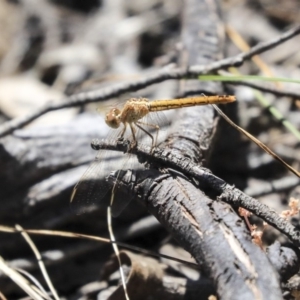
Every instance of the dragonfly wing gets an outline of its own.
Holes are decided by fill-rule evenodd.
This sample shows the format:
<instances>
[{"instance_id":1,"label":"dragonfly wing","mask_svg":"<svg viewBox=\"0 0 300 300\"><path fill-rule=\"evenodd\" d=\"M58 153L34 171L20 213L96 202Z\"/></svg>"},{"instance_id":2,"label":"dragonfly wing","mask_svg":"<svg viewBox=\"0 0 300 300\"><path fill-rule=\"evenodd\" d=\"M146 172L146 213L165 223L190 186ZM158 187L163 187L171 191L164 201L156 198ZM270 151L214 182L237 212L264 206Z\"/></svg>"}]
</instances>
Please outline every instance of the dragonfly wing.
<instances>
[{"instance_id":1,"label":"dragonfly wing","mask_svg":"<svg viewBox=\"0 0 300 300\"><path fill-rule=\"evenodd\" d=\"M114 199L111 199L112 205L111 209L113 217L117 217L127 206L134 197L133 189L132 189L135 183L135 172L132 172L133 168L137 169L141 165L137 161L135 157L131 155L128 155L128 161L125 166L131 169L127 170L119 170L112 173L110 175L108 178L108 182L112 176L116 179L115 184L112 195ZM122 189L123 185L129 185L130 188Z\"/></svg>"},{"instance_id":2,"label":"dragonfly wing","mask_svg":"<svg viewBox=\"0 0 300 300\"><path fill-rule=\"evenodd\" d=\"M117 160L120 163L121 154L109 151L100 150L97 155L95 159L84 173L79 181L74 188L71 197L71 207L75 212L77 214L81 214L89 211L94 208L99 206L106 207L109 203L109 192L111 189L111 185L106 181L106 177L112 170L116 169L117 163L116 165Z\"/></svg>"},{"instance_id":3,"label":"dragonfly wing","mask_svg":"<svg viewBox=\"0 0 300 300\"><path fill-rule=\"evenodd\" d=\"M161 131L162 130L166 129L169 127L170 123L169 119L168 119L164 113L165 112L159 111L161 112L150 112L146 117L146 122L150 124L158 125Z\"/></svg>"},{"instance_id":4,"label":"dragonfly wing","mask_svg":"<svg viewBox=\"0 0 300 300\"><path fill-rule=\"evenodd\" d=\"M118 217L121 213L128 205L132 199L129 195L120 192L116 192L114 195L113 204L111 209L113 218L114 217Z\"/></svg>"},{"instance_id":5,"label":"dragonfly wing","mask_svg":"<svg viewBox=\"0 0 300 300\"><path fill-rule=\"evenodd\" d=\"M118 190L117 185L114 189L112 182L108 181L107 178L113 171L120 172L115 170L122 170L122 175L126 169L138 169L143 166L137 161L136 156L112 151L100 150L95 159L83 175L75 187L71 197L71 206L76 214L81 214L92 210L98 207L106 207L111 203L112 190L114 190L112 209L112 215L115 217L119 215L132 199L129 194L125 194Z\"/></svg>"}]
</instances>

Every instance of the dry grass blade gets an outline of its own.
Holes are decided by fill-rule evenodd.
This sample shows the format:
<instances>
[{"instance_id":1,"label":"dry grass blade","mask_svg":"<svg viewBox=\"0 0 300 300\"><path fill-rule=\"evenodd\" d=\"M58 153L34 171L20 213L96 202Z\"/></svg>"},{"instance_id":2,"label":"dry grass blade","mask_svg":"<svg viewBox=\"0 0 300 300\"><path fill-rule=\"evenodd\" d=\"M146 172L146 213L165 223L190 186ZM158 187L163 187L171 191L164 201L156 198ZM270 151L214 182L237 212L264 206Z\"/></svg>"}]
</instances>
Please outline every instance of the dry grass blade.
<instances>
[{"instance_id":1,"label":"dry grass blade","mask_svg":"<svg viewBox=\"0 0 300 300\"><path fill-rule=\"evenodd\" d=\"M8 266L2 257L0 257L0 270L13 281L31 297L32 299L37 300L43 300L48 297L45 294L45 298L40 295L40 291L37 291L35 286L31 286L33 285L26 279L16 271Z\"/></svg>"},{"instance_id":2,"label":"dry grass blade","mask_svg":"<svg viewBox=\"0 0 300 300\"><path fill-rule=\"evenodd\" d=\"M124 291L124 295L126 299L126 300L130 300L129 296L128 295L125 277L123 270L120 256L120 252L116 243L112 243L112 246L118 261L120 273L122 284ZM112 223L112 219L111 208L113 203L114 197L114 191L115 185L113 189L113 191L112 189L110 204L107 208L107 222L109 234L111 241L115 242L116 241L115 237L113 233Z\"/></svg>"},{"instance_id":3,"label":"dry grass blade","mask_svg":"<svg viewBox=\"0 0 300 300\"><path fill-rule=\"evenodd\" d=\"M300 172L299 172L287 163L269 148L264 144L245 130L237 125L227 116L215 105L213 104L214 109L218 112L219 115L223 117L226 121L236 129L242 133L246 136L252 141L256 144L267 153L272 156L272 157L278 161L293 173L300 178Z\"/></svg>"},{"instance_id":4,"label":"dry grass blade","mask_svg":"<svg viewBox=\"0 0 300 300\"><path fill-rule=\"evenodd\" d=\"M296 138L300 139L300 134L298 130L289 120L285 118L277 108L268 101L260 91L256 90L254 94L258 102L264 107L269 110L273 117L281 122L283 126L293 134ZM227 32L232 40L239 49L245 52L249 51L250 47L240 34L232 28L227 27ZM259 55L257 55L252 57L252 60L262 72L265 75L271 78L272 76L275 80L276 75L266 63L261 59ZM276 87L281 91L283 87L282 83L279 78L278 81L274 81ZM240 74L237 69L232 68L232 72Z\"/></svg>"},{"instance_id":5,"label":"dry grass blade","mask_svg":"<svg viewBox=\"0 0 300 300\"><path fill-rule=\"evenodd\" d=\"M246 52L250 50L251 48L245 40L232 26L228 25L226 25L226 31L230 38L239 49L240 50ZM256 55L252 57L252 61L258 66L263 73L267 76L273 77L274 75L271 69L262 59L259 55ZM278 88L282 87L280 83L278 81L276 84Z\"/></svg>"},{"instance_id":6,"label":"dry grass blade","mask_svg":"<svg viewBox=\"0 0 300 300\"><path fill-rule=\"evenodd\" d=\"M48 295L47 291L45 290L41 284L36 278L26 271L22 269L18 268L15 268L16 271L23 275L32 282L39 291L40 293L44 293L41 295L48 300L49 300L53 299L49 296Z\"/></svg>"},{"instance_id":7,"label":"dry grass blade","mask_svg":"<svg viewBox=\"0 0 300 300\"><path fill-rule=\"evenodd\" d=\"M56 300L58 300L60 299L51 281L46 269L39 251L27 233L23 231L23 228L19 225L15 225L16 228L21 234L32 250L35 255L42 273L45 280L52 294Z\"/></svg>"},{"instance_id":8,"label":"dry grass blade","mask_svg":"<svg viewBox=\"0 0 300 300\"><path fill-rule=\"evenodd\" d=\"M159 258L163 258L173 260L185 264L195 267L199 266L194 263L186 261L182 259L172 257L168 255L155 253L155 252L138 247L126 244L121 242L113 241L107 238L103 238L101 237L83 234L73 232L61 231L49 230L27 229L23 229L23 232L26 232L30 234L42 235L55 236L70 238L80 238L84 239L97 241L99 242L117 244L117 245L126 249L138 252L154 257ZM0 225L0 232L13 233L20 232L12 227Z\"/></svg>"}]
</instances>

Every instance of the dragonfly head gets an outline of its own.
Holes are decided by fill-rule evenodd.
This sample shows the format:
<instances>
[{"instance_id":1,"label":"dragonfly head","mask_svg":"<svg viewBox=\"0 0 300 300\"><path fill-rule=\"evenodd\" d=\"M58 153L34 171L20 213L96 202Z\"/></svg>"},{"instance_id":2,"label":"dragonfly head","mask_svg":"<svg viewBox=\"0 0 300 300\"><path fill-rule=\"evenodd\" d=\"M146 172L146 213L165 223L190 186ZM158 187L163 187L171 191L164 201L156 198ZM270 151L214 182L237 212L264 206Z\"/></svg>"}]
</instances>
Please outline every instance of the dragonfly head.
<instances>
[{"instance_id":1,"label":"dragonfly head","mask_svg":"<svg viewBox=\"0 0 300 300\"><path fill-rule=\"evenodd\" d=\"M121 122L120 117L120 113L121 111L117 108L113 108L106 114L105 121L108 126L115 129L119 127Z\"/></svg>"}]
</instances>

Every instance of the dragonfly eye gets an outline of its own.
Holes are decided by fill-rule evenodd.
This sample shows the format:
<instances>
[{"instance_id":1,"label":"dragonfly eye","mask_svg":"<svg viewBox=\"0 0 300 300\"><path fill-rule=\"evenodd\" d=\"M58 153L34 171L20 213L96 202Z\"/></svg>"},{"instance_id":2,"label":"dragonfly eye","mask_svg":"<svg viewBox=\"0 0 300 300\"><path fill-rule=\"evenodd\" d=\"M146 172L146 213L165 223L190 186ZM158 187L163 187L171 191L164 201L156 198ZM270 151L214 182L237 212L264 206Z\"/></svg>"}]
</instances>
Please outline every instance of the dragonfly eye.
<instances>
[{"instance_id":1,"label":"dragonfly eye","mask_svg":"<svg viewBox=\"0 0 300 300\"><path fill-rule=\"evenodd\" d=\"M120 119L120 110L116 108L112 108L106 115L106 116L105 120L106 124L112 128L117 128L119 127L121 122Z\"/></svg>"}]
</instances>

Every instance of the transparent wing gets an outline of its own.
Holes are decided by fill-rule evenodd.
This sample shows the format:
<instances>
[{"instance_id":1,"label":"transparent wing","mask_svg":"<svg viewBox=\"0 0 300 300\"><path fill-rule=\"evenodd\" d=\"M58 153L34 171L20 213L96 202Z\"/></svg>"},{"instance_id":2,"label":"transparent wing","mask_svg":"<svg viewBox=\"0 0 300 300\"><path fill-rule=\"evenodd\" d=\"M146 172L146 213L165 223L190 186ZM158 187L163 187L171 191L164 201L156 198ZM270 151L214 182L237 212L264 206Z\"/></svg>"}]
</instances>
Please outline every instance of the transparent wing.
<instances>
[{"instance_id":1,"label":"transparent wing","mask_svg":"<svg viewBox=\"0 0 300 300\"><path fill-rule=\"evenodd\" d=\"M76 214L81 214L89 211L93 208L99 206L107 206L109 203L108 198L109 186L106 181L105 176L110 172L107 169L109 166L107 159L113 159L106 154L101 149L97 155L95 159L84 173L79 181L74 188L72 193L71 200L71 206Z\"/></svg>"},{"instance_id":2,"label":"transparent wing","mask_svg":"<svg viewBox=\"0 0 300 300\"><path fill-rule=\"evenodd\" d=\"M132 96L128 93L126 94L125 94L120 97L114 98L104 102L100 102L97 106L97 111L104 116L105 116L105 114L113 108L117 108L121 109L125 104L128 99L132 98Z\"/></svg>"},{"instance_id":3,"label":"transparent wing","mask_svg":"<svg viewBox=\"0 0 300 300\"><path fill-rule=\"evenodd\" d=\"M112 188L111 183L107 182L107 176L112 172L118 170L136 169L143 167L138 162L134 155L126 154L119 152L108 150L99 150L94 160L90 165L74 188L71 197L71 208L78 215L92 211L99 207L105 208L110 204ZM126 195L120 194L116 188L112 208L112 215L115 217L119 215L132 199ZM117 139L118 132L113 131L107 138L113 140Z\"/></svg>"},{"instance_id":4,"label":"transparent wing","mask_svg":"<svg viewBox=\"0 0 300 300\"><path fill-rule=\"evenodd\" d=\"M157 137L157 144L164 139L166 134L166 130L169 128L170 122L167 118L163 112L151 112L148 114L138 122L143 128L145 130L151 134L154 139ZM137 139L143 143L141 144L145 144L149 145L152 141L151 138L146 135L143 131L138 128L137 129Z\"/></svg>"},{"instance_id":5,"label":"transparent wing","mask_svg":"<svg viewBox=\"0 0 300 300\"><path fill-rule=\"evenodd\" d=\"M159 130L166 130L170 126L170 122L166 116L163 112L150 112L149 114L145 116L146 120L146 122L151 123L149 124L154 124L159 126Z\"/></svg>"},{"instance_id":6,"label":"transparent wing","mask_svg":"<svg viewBox=\"0 0 300 300\"><path fill-rule=\"evenodd\" d=\"M99 206L105 207L110 204L111 190L112 190L111 185L107 182L106 178L112 171L131 168L132 169L136 169L138 165L137 161L134 156L126 155L123 153L106 150L100 150L95 159L88 168L74 188L71 198L71 206L75 211L76 214L81 214ZM154 127L159 125L159 131L160 131L167 127L169 122L162 112L153 112L150 113L140 120L143 128L148 132L155 137L158 129ZM118 216L130 201L129 197L123 195L119 196L116 192L112 211L113 216ZM150 137L137 127L135 126L137 141L138 143L151 144L151 140ZM111 129L106 139L109 140L116 140L119 136L123 128L117 130ZM132 133L128 125L124 137L124 138L133 141ZM117 103L113 103L114 107L121 107L124 105L124 101L120 101ZM106 112L109 107L106 106Z\"/></svg>"}]
</instances>

